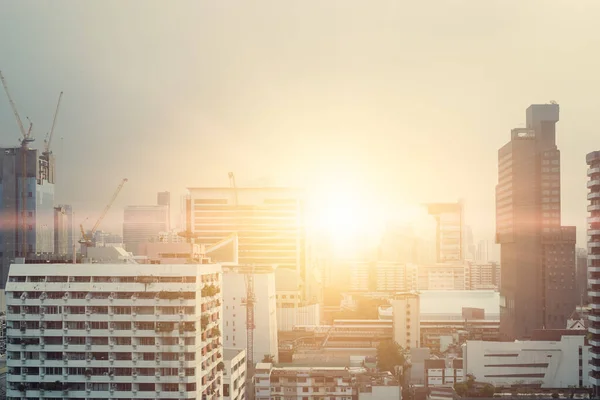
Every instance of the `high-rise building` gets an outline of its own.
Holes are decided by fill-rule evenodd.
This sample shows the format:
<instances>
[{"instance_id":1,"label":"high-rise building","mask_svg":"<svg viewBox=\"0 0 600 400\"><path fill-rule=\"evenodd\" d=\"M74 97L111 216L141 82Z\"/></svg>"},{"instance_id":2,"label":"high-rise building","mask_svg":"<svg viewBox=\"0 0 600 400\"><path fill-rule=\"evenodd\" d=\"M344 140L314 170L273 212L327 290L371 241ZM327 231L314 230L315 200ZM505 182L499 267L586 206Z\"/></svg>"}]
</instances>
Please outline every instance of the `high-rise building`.
<instances>
[{"instance_id":1,"label":"high-rise building","mask_svg":"<svg viewBox=\"0 0 600 400\"><path fill-rule=\"evenodd\" d=\"M394 341L404 348L418 348L420 341L420 300L418 292L408 292L404 293L399 293L395 295L393 300L389 301L392 307L392 313L393 337Z\"/></svg>"},{"instance_id":2,"label":"high-rise building","mask_svg":"<svg viewBox=\"0 0 600 400\"><path fill-rule=\"evenodd\" d=\"M485 263L489 261L489 255L488 242L485 240L481 240L478 242L476 254L475 261L481 263L481 262Z\"/></svg>"},{"instance_id":3,"label":"high-rise building","mask_svg":"<svg viewBox=\"0 0 600 400\"><path fill-rule=\"evenodd\" d=\"M464 231L463 205L461 201L456 203L439 203L427 204L429 214L433 216L436 220L436 258L438 263L455 262L461 262L465 258L464 249L464 242L465 238Z\"/></svg>"},{"instance_id":4,"label":"high-rise building","mask_svg":"<svg viewBox=\"0 0 600 400\"><path fill-rule=\"evenodd\" d=\"M583 248L576 248L576 274L577 290L579 302L579 305L587 305L588 301L588 270L587 249Z\"/></svg>"},{"instance_id":5,"label":"high-rise building","mask_svg":"<svg viewBox=\"0 0 600 400\"><path fill-rule=\"evenodd\" d=\"M591 353L592 359L590 366L591 370L590 381L594 389L594 397L600 397L600 150L587 154L586 160L588 167L587 175L589 179L587 185L589 191L587 198L589 202L588 207L589 216L587 221L588 225L588 253L587 257L588 281L589 289L588 296L590 304L590 311L588 317L588 329L590 336L589 342L592 347Z\"/></svg>"},{"instance_id":6,"label":"high-rise building","mask_svg":"<svg viewBox=\"0 0 600 400\"><path fill-rule=\"evenodd\" d=\"M526 127L511 130L511 140L498 151L498 183L496 187L496 240L501 246L501 336L506 340L529 338L535 329L564 327L569 316L574 310L577 303L575 275L575 227L561 226L560 169L560 153L556 145L556 123L559 119L559 106L555 104L530 105L526 114Z\"/></svg>"},{"instance_id":7,"label":"high-rise building","mask_svg":"<svg viewBox=\"0 0 600 400\"><path fill-rule=\"evenodd\" d=\"M238 232L239 264L262 266L271 266L276 265L280 268L287 268L295 270L300 284L304 285L302 291L306 290L307 273L306 268L306 239L304 221L304 202L299 191L287 188L264 188L189 188L189 194L186 230L191 232L197 243L209 245L225 238L232 233ZM214 255L210 256L216 262L221 261Z\"/></svg>"},{"instance_id":8,"label":"high-rise building","mask_svg":"<svg viewBox=\"0 0 600 400\"><path fill-rule=\"evenodd\" d=\"M66 264L12 264L7 285L7 366L11 372L7 390L7 399L40 398L141 398L221 399L223 352L221 341L221 268L217 265L154 265L90 264L85 266Z\"/></svg>"},{"instance_id":9,"label":"high-rise building","mask_svg":"<svg viewBox=\"0 0 600 400\"><path fill-rule=\"evenodd\" d=\"M54 208L54 255L67 255L68 253L69 225L68 227L69 218L64 207L60 206Z\"/></svg>"},{"instance_id":10,"label":"high-rise building","mask_svg":"<svg viewBox=\"0 0 600 400\"><path fill-rule=\"evenodd\" d=\"M49 254L54 252L54 190L55 168L54 157L50 154L43 154L35 149L28 149L18 148L0 148L0 262L2 269L0 276L0 286L5 287L9 264L16 258L45 253Z\"/></svg>"},{"instance_id":11,"label":"high-rise building","mask_svg":"<svg viewBox=\"0 0 600 400\"><path fill-rule=\"evenodd\" d=\"M163 205L157 205L155 206L127 206L124 211L123 236L123 241L126 250L134 254L138 255L138 244L157 238L160 232L167 231L168 219L168 207Z\"/></svg>"},{"instance_id":12,"label":"high-rise building","mask_svg":"<svg viewBox=\"0 0 600 400\"><path fill-rule=\"evenodd\" d=\"M162 206L166 206L167 208L167 230L171 230L171 225L170 221L171 219L171 199L170 192L166 191L162 192L158 192L157 195L157 205Z\"/></svg>"},{"instance_id":13,"label":"high-rise building","mask_svg":"<svg viewBox=\"0 0 600 400\"><path fill-rule=\"evenodd\" d=\"M223 343L225 347L247 347L246 301L247 297L247 281L249 273L253 275L255 296L254 317L255 328L253 346L253 362L259 362L266 355L273 356L274 360L278 361L278 339L276 305L275 278L271 268L257 268L245 266L231 267L223 267L223 336Z\"/></svg>"}]
</instances>

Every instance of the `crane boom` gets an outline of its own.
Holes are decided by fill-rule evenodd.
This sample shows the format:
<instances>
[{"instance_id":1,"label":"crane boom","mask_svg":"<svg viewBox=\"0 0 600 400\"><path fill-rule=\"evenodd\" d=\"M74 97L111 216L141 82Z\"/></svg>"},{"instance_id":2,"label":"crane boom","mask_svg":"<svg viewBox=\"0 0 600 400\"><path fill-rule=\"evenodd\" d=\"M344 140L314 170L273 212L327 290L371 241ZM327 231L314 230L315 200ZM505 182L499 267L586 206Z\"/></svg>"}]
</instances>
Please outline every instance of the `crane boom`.
<instances>
[{"instance_id":1,"label":"crane boom","mask_svg":"<svg viewBox=\"0 0 600 400\"><path fill-rule=\"evenodd\" d=\"M54 132L54 130L61 101L63 94L61 90L58 100L53 120L51 128L44 141L45 151L46 155L50 153L50 147Z\"/></svg>"},{"instance_id":2,"label":"crane boom","mask_svg":"<svg viewBox=\"0 0 600 400\"><path fill-rule=\"evenodd\" d=\"M229 172L228 175L230 183L230 187L234 190L235 205L237 208L238 204L238 192L236 183L235 178L235 176L233 172Z\"/></svg>"},{"instance_id":3,"label":"crane boom","mask_svg":"<svg viewBox=\"0 0 600 400\"><path fill-rule=\"evenodd\" d=\"M108 204L106 206L98 220L96 222L91 231L91 235L93 236L93 235L111 207L119 193L123 187L124 185L128 180L127 178L124 178L121 182L117 188Z\"/></svg>"},{"instance_id":4,"label":"crane boom","mask_svg":"<svg viewBox=\"0 0 600 400\"><path fill-rule=\"evenodd\" d=\"M25 129L15 104L11 96L5 79L0 70L0 79L2 82L4 89L6 93L11 107L15 116L20 132L23 137L24 140L28 140L29 136Z\"/></svg>"}]
</instances>

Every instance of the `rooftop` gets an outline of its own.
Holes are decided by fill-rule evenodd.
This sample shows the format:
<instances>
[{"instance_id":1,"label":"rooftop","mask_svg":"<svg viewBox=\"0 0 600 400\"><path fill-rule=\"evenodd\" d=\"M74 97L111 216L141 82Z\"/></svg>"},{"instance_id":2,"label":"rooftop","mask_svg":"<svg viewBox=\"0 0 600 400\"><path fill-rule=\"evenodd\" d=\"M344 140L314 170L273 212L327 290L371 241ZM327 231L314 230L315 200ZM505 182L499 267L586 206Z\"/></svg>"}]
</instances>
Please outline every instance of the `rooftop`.
<instances>
[{"instance_id":1,"label":"rooftop","mask_svg":"<svg viewBox=\"0 0 600 400\"><path fill-rule=\"evenodd\" d=\"M245 349L228 348L224 348L223 351L223 356L224 360L231 360L243 353L245 353Z\"/></svg>"}]
</instances>

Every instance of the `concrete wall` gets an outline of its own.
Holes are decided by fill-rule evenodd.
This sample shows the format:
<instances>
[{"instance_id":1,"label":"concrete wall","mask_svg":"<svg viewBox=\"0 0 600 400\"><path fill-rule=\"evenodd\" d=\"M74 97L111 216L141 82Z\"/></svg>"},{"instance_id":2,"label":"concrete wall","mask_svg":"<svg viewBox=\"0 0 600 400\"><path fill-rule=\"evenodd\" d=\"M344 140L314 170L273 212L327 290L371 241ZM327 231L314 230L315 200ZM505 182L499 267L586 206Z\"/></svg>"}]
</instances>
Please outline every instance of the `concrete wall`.
<instances>
[{"instance_id":1,"label":"concrete wall","mask_svg":"<svg viewBox=\"0 0 600 400\"><path fill-rule=\"evenodd\" d=\"M496 386L507 386L518 383L539 383L544 388L566 388L570 386L580 387L580 381L584 387L590 386L588 374L590 357L589 346L584 345L584 336L563 336L561 340L556 342L546 341L500 342L467 341L463 351L464 363L464 375L473 374L479 382L490 382ZM582 368L581 374L579 370L580 357Z\"/></svg>"},{"instance_id":2,"label":"concrete wall","mask_svg":"<svg viewBox=\"0 0 600 400\"><path fill-rule=\"evenodd\" d=\"M320 304L311 304L313 305L301 306L294 308L289 308L277 307L277 327L278 331L292 331L295 325L320 325Z\"/></svg>"}]
</instances>

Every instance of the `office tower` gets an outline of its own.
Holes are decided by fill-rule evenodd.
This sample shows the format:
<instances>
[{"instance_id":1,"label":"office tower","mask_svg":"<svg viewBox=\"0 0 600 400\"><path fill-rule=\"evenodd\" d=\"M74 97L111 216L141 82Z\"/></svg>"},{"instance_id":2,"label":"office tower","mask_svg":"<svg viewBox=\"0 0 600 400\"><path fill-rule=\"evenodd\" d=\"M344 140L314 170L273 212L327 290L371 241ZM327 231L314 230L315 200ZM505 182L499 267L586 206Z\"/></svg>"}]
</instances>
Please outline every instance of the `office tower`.
<instances>
[{"instance_id":1,"label":"office tower","mask_svg":"<svg viewBox=\"0 0 600 400\"><path fill-rule=\"evenodd\" d=\"M254 320L255 326L253 348L253 356L254 362L259 362L266 355L274 356L274 361L278 361L278 338L276 312L275 278L272 268L263 268L244 266L236 267L223 267L223 330L224 334L223 343L225 347L236 348L240 347L247 348L246 300L247 296L246 284L249 274L253 274L255 293Z\"/></svg>"},{"instance_id":2,"label":"office tower","mask_svg":"<svg viewBox=\"0 0 600 400\"><path fill-rule=\"evenodd\" d=\"M88 399L113 398L137 398L220 399L223 364L221 338L221 268L217 265L142 265L96 264L81 265L61 264L12 264L7 285L7 366L11 372L7 394L7 399L36 398L84 398Z\"/></svg>"},{"instance_id":3,"label":"office tower","mask_svg":"<svg viewBox=\"0 0 600 400\"><path fill-rule=\"evenodd\" d=\"M392 309L393 340L405 349L412 348L418 348L420 341L420 301L418 292L397 293L390 302Z\"/></svg>"},{"instance_id":4,"label":"office tower","mask_svg":"<svg viewBox=\"0 0 600 400\"><path fill-rule=\"evenodd\" d=\"M68 255L68 240L69 232L68 225L69 219L66 213L66 210L62 206L54 207L54 255Z\"/></svg>"},{"instance_id":5,"label":"office tower","mask_svg":"<svg viewBox=\"0 0 600 400\"><path fill-rule=\"evenodd\" d=\"M157 205L162 206L166 206L167 208L167 231L171 231L171 222L170 224L171 216L171 207L170 192L166 191L162 192L158 192L157 195Z\"/></svg>"},{"instance_id":6,"label":"office tower","mask_svg":"<svg viewBox=\"0 0 600 400\"><path fill-rule=\"evenodd\" d=\"M583 248L576 248L576 275L577 291L578 295L579 305L588 305L588 270L587 249Z\"/></svg>"},{"instance_id":7,"label":"office tower","mask_svg":"<svg viewBox=\"0 0 600 400\"><path fill-rule=\"evenodd\" d=\"M244 265L267 266L276 265L280 268L288 268L296 271L301 287L306 291L306 239L304 221L304 204L299 191L287 188L263 188L189 188L189 194L187 220L187 229L199 244L211 244L225 238L233 232L238 232L239 263ZM211 254L212 259L217 262L221 261Z\"/></svg>"},{"instance_id":8,"label":"office tower","mask_svg":"<svg viewBox=\"0 0 600 400\"><path fill-rule=\"evenodd\" d=\"M489 261L488 242L484 240L480 240L477 246L477 251L475 261L479 262L480 263L485 263Z\"/></svg>"},{"instance_id":9,"label":"office tower","mask_svg":"<svg viewBox=\"0 0 600 400\"><path fill-rule=\"evenodd\" d=\"M588 328L590 337L589 342L592 347L592 356L590 381L594 390L594 397L600 397L600 151L596 151L588 154L586 160L588 167L587 175L589 179L587 185L589 191L587 198L589 202L588 207L589 216L587 221L588 223L588 252L587 259L589 292L588 296L591 308L588 318L589 322Z\"/></svg>"},{"instance_id":10,"label":"office tower","mask_svg":"<svg viewBox=\"0 0 600 400\"><path fill-rule=\"evenodd\" d=\"M564 327L569 316L574 310L577 303L575 276L575 227L561 226L560 172L560 153L556 145L556 123L559 119L559 106L555 104L530 105L526 114L526 127L511 130L511 140L498 151L498 183L496 187L496 240L501 246L501 283L500 287L501 303L501 337L505 340L530 338L535 329L560 329Z\"/></svg>"},{"instance_id":11,"label":"office tower","mask_svg":"<svg viewBox=\"0 0 600 400\"><path fill-rule=\"evenodd\" d=\"M456 203L437 203L427 204L428 213L436 218L436 259L438 263L455 262L461 262L464 258L464 251L463 247L464 235L464 228L463 205L461 201Z\"/></svg>"},{"instance_id":12,"label":"office tower","mask_svg":"<svg viewBox=\"0 0 600 400\"><path fill-rule=\"evenodd\" d=\"M58 205L62 208L67 219L66 221L67 239L67 255L72 256L74 250L74 246L77 242L77 237L74 237L73 214L72 205Z\"/></svg>"},{"instance_id":13,"label":"office tower","mask_svg":"<svg viewBox=\"0 0 600 400\"><path fill-rule=\"evenodd\" d=\"M126 250L134 254L138 254L138 244L147 242L152 239L158 237L159 233L167 230L168 220L168 207L163 205L157 205L155 206L127 206L124 211L123 236L123 241Z\"/></svg>"},{"instance_id":14,"label":"office tower","mask_svg":"<svg viewBox=\"0 0 600 400\"><path fill-rule=\"evenodd\" d=\"M9 264L16 258L45 253L54 253L54 193L55 165L53 156L49 154L42 154L38 150L18 148L0 148L0 259L2 270L0 277L0 286L5 287Z\"/></svg>"}]
</instances>

